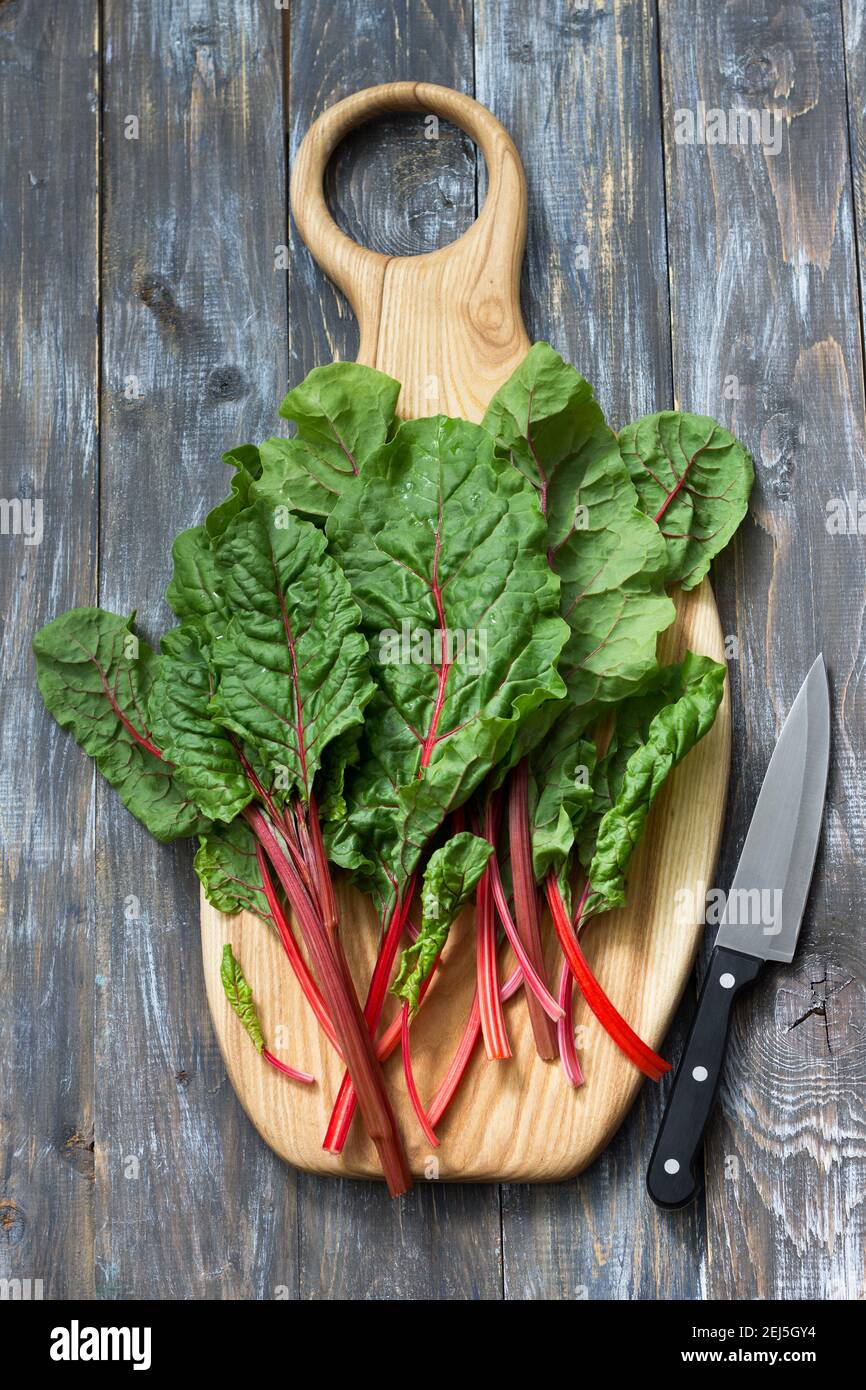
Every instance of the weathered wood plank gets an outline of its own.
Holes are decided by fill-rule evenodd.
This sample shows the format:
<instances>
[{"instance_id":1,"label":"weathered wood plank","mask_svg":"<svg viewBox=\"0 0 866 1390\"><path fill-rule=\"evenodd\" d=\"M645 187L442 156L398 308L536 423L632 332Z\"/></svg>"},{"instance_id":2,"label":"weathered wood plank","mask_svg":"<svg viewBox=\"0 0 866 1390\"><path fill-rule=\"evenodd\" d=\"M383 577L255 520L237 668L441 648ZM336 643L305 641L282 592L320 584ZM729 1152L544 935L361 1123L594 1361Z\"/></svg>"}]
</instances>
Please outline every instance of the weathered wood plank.
<instances>
[{"instance_id":1,"label":"weathered wood plank","mask_svg":"<svg viewBox=\"0 0 866 1390\"><path fill-rule=\"evenodd\" d=\"M142 633L151 639L173 621L161 597L170 572L169 542L177 530L195 523L228 488L219 453L232 444L275 432L277 404L285 388L286 272L275 268L274 248L285 241L285 160L283 139L281 14L275 6L189 0L185 4L106 1L105 7L103 453L101 603L116 612L138 607ZM120 807L104 786L98 800L101 1005L98 1020L98 1285L105 1296L250 1298L297 1292L294 1175L259 1141L228 1085L205 1005L198 936L198 890L188 847L161 849Z\"/></svg>"},{"instance_id":2,"label":"weathered wood plank","mask_svg":"<svg viewBox=\"0 0 866 1390\"><path fill-rule=\"evenodd\" d=\"M566 6L553 0L534 8L530 25L524 5L481 2L476 13L477 96L501 119L520 148L527 171L530 203L524 298L530 336L547 338L589 378L614 428L671 402L669 320L655 8L650 0L622 0L612 5ZM647 1203L643 1173L660 1113L660 1089L645 1084L633 1112L604 1155L578 1180L560 1187L512 1186L503 1189L503 1240L506 1298L691 1298L699 1296L702 1261L700 1206L671 1222ZM679 1020L670 1034L667 1050L679 1050L683 1030Z\"/></svg>"},{"instance_id":3,"label":"weathered wood plank","mask_svg":"<svg viewBox=\"0 0 866 1390\"><path fill-rule=\"evenodd\" d=\"M0 1023L0 1278L42 1280L44 1298L93 1297L93 1066L92 1021L95 942L92 902L93 852L93 774L71 740L56 727L39 702L30 645L34 630L67 607L94 601L98 462L97 390L99 77L96 0L73 6L26 0L0 9L0 125L3 131L3 193L0 208L4 272L0 279L2 518L0 584L4 691L0 797L3 809L0 958L4 1000Z\"/></svg>"},{"instance_id":4,"label":"weathered wood plank","mask_svg":"<svg viewBox=\"0 0 866 1390\"><path fill-rule=\"evenodd\" d=\"M499 1197L496 1187L419 1187L408 1197L392 1203L382 1184L350 1183L299 1175L300 1273L302 1298L497 1298L501 1296ZM462 0L442 0L421 7L408 2L339 4L297 0L291 11L290 140L293 151L320 110L364 84L418 77L472 91L472 6ZM438 140L425 140L423 119L379 123L349 138L335 158L330 192L337 219L350 236L395 255L428 250L457 236L475 216L475 163L473 146L459 133L441 125ZM293 382L322 361L353 357L358 346L354 321L341 296L322 275L293 228L290 291L290 372Z\"/></svg>"},{"instance_id":5,"label":"weathered wood plank","mask_svg":"<svg viewBox=\"0 0 866 1390\"><path fill-rule=\"evenodd\" d=\"M758 475L750 523L715 572L724 612L736 616L742 651L731 672L744 721L735 745L733 810L720 883L727 884L779 726L815 653L823 649L831 673L835 720L827 818L810 907L794 968L772 970L737 1013L718 1118L708 1141L708 1296L722 1299L862 1297L866 1132L862 1102L866 1057L862 1017L866 955L861 919L864 806L861 775L866 729L859 675L862 659L863 536L827 532L832 500L864 488L863 380L847 131L843 38L839 5L821 0L807 8L760 0L736 0L721 9L709 1L664 0L661 49L672 296L674 381L677 403L724 420L754 452ZM764 145L677 143L675 120L684 134L701 101L707 112L754 109L779 118L777 154L769 124Z\"/></svg>"},{"instance_id":6,"label":"weathered wood plank","mask_svg":"<svg viewBox=\"0 0 866 1390\"><path fill-rule=\"evenodd\" d=\"M849 133L849 151L854 197L855 232L858 249L858 274L860 294L861 323L866 337L866 300L863 293L864 263L866 256L866 0L842 0L842 15L845 49L846 81Z\"/></svg>"},{"instance_id":7,"label":"weathered wood plank","mask_svg":"<svg viewBox=\"0 0 866 1390\"><path fill-rule=\"evenodd\" d=\"M478 0L476 19L476 95L502 120L520 148L527 174L530 201L525 274L525 310L532 338L546 337L587 376L614 428L666 404L670 397L670 346L655 11L652 0L620 0L574 5L548 0L534 7L530 23L525 5Z\"/></svg>"}]
</instances>

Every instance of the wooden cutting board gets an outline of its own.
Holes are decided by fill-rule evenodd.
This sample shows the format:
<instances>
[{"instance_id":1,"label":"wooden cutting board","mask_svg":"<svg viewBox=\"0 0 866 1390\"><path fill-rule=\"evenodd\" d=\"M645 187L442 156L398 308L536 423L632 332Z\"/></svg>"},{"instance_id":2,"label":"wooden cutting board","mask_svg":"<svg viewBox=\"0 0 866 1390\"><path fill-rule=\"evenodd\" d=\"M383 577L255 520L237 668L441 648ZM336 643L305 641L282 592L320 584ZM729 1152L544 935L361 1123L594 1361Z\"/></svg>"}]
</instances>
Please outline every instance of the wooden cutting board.
<instances>
[{"instance_id":1,"label":"wooden cutting board","mask_svg":"<svg viewBox=\"0 0 866 1390\"><path fill-rule=\"evenodd\" d=\"M512 141L490 112L465 95L432 84L400 82L361 91L332 107L311 127L296 157L291 185L292 209L301 234L318 262L346 295L361 325L359 360L401 380L400 415L411 418L441 412L478 421L493 393L517 366L530 346L519 308L519 282L526 227L526 193L522 165ZM439 1129L440 1147L432 1153L409 1106L397 1050L385 1070L415 1176L432 1181L550 1181L576 1175L606 1146L625 1116L644 1078L620 1053L576 995L575 1019L585 1083L577 1092L566 1083L560 1064L540 1062L536 1054L521 991L504 1007L514 1058L490 1064L480 1043L465 1079ZM325 1153L320 1145L343 1070L305 1003L274 932L250 914L226 918L201 900L203 962L210 1009L230 1079L249 1117L272 1148L297 1167L338 1176L379 1176L373 1149L356 1118L342 1158ZM660 1049L691 969L701 929L682 907L682 889L699 905L713 879L726 796L730 749L728 692L712 730L673 774L654 808L630 875L628 907L591 922L582 939L593 967L612 1000L645 1040ZM470 133L488 164L488 194L476 223L453 244L430 254L397 259L363 248L340 232L327 210L321 185L328 158L350 129L382 114L409 111L446 118ZM413 1063L422 1100L429 1100L447 1069L470 1009L476 972L471 910L452 929L439 971L413 1027ZM263 1064L224 997L219 975L222 947L230 941L254 991L268 1045L284 1060L317 1076L314 1088L295 1084ZM711 588L705 583L691 595L677 595L677 621L659 643L662 660L677 660L687 648L724 660L723 639ZM345 881L338 886L343 939L362 1000L375 957L378 924L371 906ZM549 921L544 927L551 966L558 954ZM503 978L514 962L503 959Z\"/></svg>"}]
</instances>

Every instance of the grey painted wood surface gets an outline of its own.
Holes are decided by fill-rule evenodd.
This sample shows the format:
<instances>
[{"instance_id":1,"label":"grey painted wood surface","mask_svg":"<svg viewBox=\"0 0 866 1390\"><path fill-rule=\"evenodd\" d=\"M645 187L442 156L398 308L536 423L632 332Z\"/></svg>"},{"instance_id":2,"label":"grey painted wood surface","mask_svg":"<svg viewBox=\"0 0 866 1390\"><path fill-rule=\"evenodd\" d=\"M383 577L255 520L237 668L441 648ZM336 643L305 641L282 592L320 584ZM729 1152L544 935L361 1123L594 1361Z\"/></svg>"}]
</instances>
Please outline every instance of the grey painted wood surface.
<instances>
[{"instance_id":1,"label":"grey painted wood surface","mask_svg":"<svg viewBox=\"0 0 866 1390\"><path fill-rule=\"evenodd\" d=\"M96 601L98 446L98 13L96 1L73 6L32 2L0 8L0 122L3 132L3 188L0 204L3 270L0 280L2 380L0 411L3 498L42 507L42 542L30 544L12 519L0 537L2 612L2 816L0 1078L0 1277L42 1280L44 1297L93 1294L94 1084L92 1025L95 986L94 777L75 747L53 729L36 702L30 640L35 628L66 607Z\"/></svg>"},{"instance_id":2,"label":"grey painted wood surface","mask_svg":"<svg viewBox=\"0 0 866 1390\"><path fill-rule=\"evenodd\" d=\"M863 537L826 534L827 501L866 484L857 233L863 255L866 94L862 0L800 6L647 0L546 0L529 10L508 0L293 1L289 14L267 0L106 0L73 6L17 0L0 8L4 173L0 439L5 497L43 497L46 535L38 547L0 536L4 565L3 977L8 985L0 1015L0 1276L45 1278L47 1295L175 1298L654 1298L863 1295L864 1032L862 702L860 691ZM421 75L477 94L511 129L530 175L530 225L523 303L532 336L548 337L589 376L614 424L671 402L724 419L754 451L759 477L751 522L715 574L724 625L741 643L733 662L734 774L722 883L731 871L776 730L815 649L832 663L837 731L828 823L804 947L793 972L775 971L741 1012L708 1160L708 1202L671 1218L647 1206L642 1179L662 1096L649 1086L606 1154L578 1181L557 1187L425 1187L393 1205L379 1185L321 1180L278 1164L246 1120L226 1080L207 1016L199 964L196 891L188 852L158 846L127 816L34 701L28 639L37 623L75 602L138 610L147 637L166 627L167 541L224 492L223 448L280 430L275 409L288 381L356 346L352 315L285 222L286 158L323 106L371 82ZM354 135L335 158L329 191L342 226L375 247L401 255L450 240L473 219L485 179L469 140L443 125L435 142L410 118ZM755 104L784 116L781 152L675 144L675 111ZM275 268L275 251L289 241L290 270ZM678 1051L687 1003L668 1045Z\"/></svg>"},{"instance_id":3,"label":"grey painted wood surface","mask_svg":"<svg viewBox=\"0 0 866 1390\"><path fill-rule=\"evenodd\" d=\"M721 880L731 873L778 729L814 656L823 649L832 678L834 733L825 831L798 956L791 970L773 969L737 1013L721 1099L707 1149L708 1296L717 1298L864 1297L866 1111L864 1107L864 935L862 930L863 792L860 770L866 750L866 723L860 681L862 658L863 536L828 534L828 503L864 486L864 391L848 136L844 40L839 5L820 0L806 10L757 0L726 6L670 0L662 6L662 57L675 398L685 407L719 417L748 442L755 456L758 478L749 521L715 571L723 619L740 640L739 658L729 665L744 719L734 748L733 791ZM670 137L675 112L702 99L709 108L764 107L779 117L779 153L761 147L678 145Z\"/></svg>"},{"instance_id":4,"label":"grey painted wood surface","mask_svg":"<svg viewBox=\"0 0 866 1390\"><path fill-rule=\"evenodd\" d=\"M170 572L170 541L179 526L196 524L227 489L220 453L230 445L274 431L275 404L285 390L286 272L275 269L275 246L285 241L285 165L282 134L281 15L271 6L192 0L180 6L108 0L103 17L102 444L99 602L117 612L138 608L141 633L151 639L173 622L162 597ZM197 888L189 846L161 847L131 818L120 814L113 793L103 785L98 798L99 843L97 890L100 991L96 1024L97 1170L95 1254L99 1292L108 1297L273 1297L275 1287L297 1288L295 1174L281 1166L253 1133L230 1089L209 1021L201 978ZM138 138L127 138L129 115L139 117Z\"/></svg>"}]
</instances>

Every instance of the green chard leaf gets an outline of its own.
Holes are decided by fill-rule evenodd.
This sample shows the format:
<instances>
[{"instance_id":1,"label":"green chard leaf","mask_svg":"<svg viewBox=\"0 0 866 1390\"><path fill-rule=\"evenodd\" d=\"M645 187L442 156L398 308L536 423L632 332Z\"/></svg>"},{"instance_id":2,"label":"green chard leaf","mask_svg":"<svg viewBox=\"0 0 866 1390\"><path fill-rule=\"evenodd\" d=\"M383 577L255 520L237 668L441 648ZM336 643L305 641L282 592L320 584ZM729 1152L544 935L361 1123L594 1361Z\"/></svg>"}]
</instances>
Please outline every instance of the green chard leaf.
<instances>
[{"instance_id":1,"label":"green chard leaf","mask_svg":"<svg viewBox=\"0 0 866 1390\"><path fill-rule=\"evenodd\" d=\"M181 623L198 623L208 634L218 632L228 620L228 613L221 593L212 544L205 525L187 529L176 536L172 547L173 573L166 592L167 602Z\"/></svg>"},{"instance_id":2,"label":"green chard leaf","mask_svg":"<svg viewBox=\"0 0 866 1390\"><path fill-rule=\"evenodd\" d=\"M751 456L725 428L706 417L675 411L664 411L647 416L619 432L620 451L639 495L641 509L658 524L667 549L667 582L691 590L705 577L714 556L727 545L746 513L754 472Z\"/></svg>"},{"instance_id":3,"label":"green chard leaf","mask_svg":"<svg viewBox=\"0 0 866 1390\"><path fill-rule=\"evenodd\" d=\"M297 424L298 432L292 439L270 438L261 445L262 478L254 491L273 505L284 505L323 525L350 478L357 475L365 459L387 440L393 428L400 384L384 374L356 363L334 363L313 370L283 401L279 414Z\"/></svg>"},{"instance_id":4,"label":"green chard leaf","mask_svg":"<svg viewBox=\"0 0 866 1390\"><path fill-rule=\"evenodd\" d=\"M673 622L674 607L665 593L665 547L655 524L639 510L637 494L589 384L545 343L536 343L510 379L493 398L482 423L514 466L534 486L547 521L549 562L561 581L561 611L570 631L559 669L567 685L570 705L617 701L638 687L656 663L656 636ZM527 731L526 745L545 734L550 723L549 709Z\"/></svg>"},{"instance_id":5,"label":"green chard leaf","mask_svg":"<svg viewBox=\"0 0 866 1390\"><path fill-rule=\"evenodd\" d=\"M593 780L593 801L584 823L586 831L594 835L601 817L618 798L629 759L633 753L646 743L649 727L655 716L666 706L674 703L697 679L719 668L711 659L688 652L682 662L660 667L648 678L645 688L616 707L604 755L598 763Z\"/></svg>"},{"instance_id":6,"label":"green chard leaf","mask_svg":"<svg viewBox=\"0 0 866 1390\"><path fill-rule=\"evenodd\" d=\"M205 528L211 540L216 540L224 533L231 520L250 503L255 482L261 477L262 465L259 450L256 446L244 444L224 453L222 457L224 464L237 470L231 480L231 489L229 497L212 509L205 521Z\"/></svg>"},{"instance_id":7,"label":"green chard leaf","mask_svg":"<svg viewBox=\"0 0 866 1390\"><path fill-rule=\"evenodd\" d=\"M259 501L237 515L216 543L219 578L232 616L222 640L213 646L213 659L221 678L210 707L217 721L259 750L284 798L296 792L307 804L326 745L363 721L363 711L375 689L370 679L366 643L358 629L359 613L343 573L327 551L323 533L310 523Z\"/></svg>"},{"instance_id":8,"label":"green chard leaf","mask_svg":"<svg viewBox=\"0 0 866 1390\"><path fill-rule=\"evenodd\" d=\"M166 592L167 601L181 623L195 623L212 638L219 637L228 621L229 613L221 589L221 581L217 570L214 543L222 535L233 518L249 504L252 486L262 471L257 449L253 445L242 445L223 455L223 461L236 470L231 482L231 495L209 513L203 525L187 529L176 537L172 547L173 573Z\"/></svg>"},{"instance_id":9,"label":"green chard leaf","mask_svg":"<svg viewBox=\"0 0 866 1390\"><path fill-rule=\"evenodd\" d=\"M154 736L164 755L174 764L187 791L205 815L212 820L229 822L254 798L254 790L244 771L231 735L214 721L209 711L209 703L215 693L216 681L202 632L191 623L174 629L162 638L160 668L151 690L148 709Z\"/></svg>"},{"instance_id":10,"label":"green chard leaf","mask_svg":"<svg viewBox=\"0 0 866 1390\"><path fill-rule=\"evenodd\" d=\"M343 821L346 815L345 782L348 768L358 766L360 755L361 726L356 725L350 728L327 745L323 754L317 789L319 816L321 823Z\"/></svg>"},{"instance_id":11,"label":"green chard leaf","mask_svg":"<svg viewBox=\"0 0 866 1390\"><path fill-rule=\"evenodd\" d=\"M227 826L215 826L199 838L199 847L194 860L194 867L203 885L208 902L219 911L230 915L246 910L266 920L270 919L270 910L264 892L256 854L255 841L252 832L240 817Z\"/></svg>"},{"instance_id":12,"label":"green chard leaf","mask_svg":"<svg viewBox=\"0 0 866 1390\"><path fill-rule=\"evenodd\" d=\"M621 905L625 900L625 878L633 851L642 836L650 809L670 772L711 728L724 693L725 667L709 658L688 653L681 664L661 669L655 687L623 703L616 712L616 725L606 756L600 761L596 783L599 794L588 814L594 834L582 841L582 858L589 863L588 876L591 889L583 916Z\"/></svg>"},{"instance_id":13,"label":"green chard leaf","mask_svg":"<svg viewBox=\"0 0 866 1390\"><path fill-rule=\"evenodd\" d=\"M512 744L521 721L542 703L566 693L555 667L568 629L557 616L560 587L545 558L545 526L531 487L496 452L488 432L463 420L433 417L402 424L392 440L372 456L333 510L327 528L330 547L344 571L361 610L379 692L366 710L363 765L347 779L348 829L355 832L354 850L374 866L376 896L384 899L404 885L434 831L449 811L462 804Z\"/></svg>"},{"instance_id":14,"label":"green chard leaf","mask_svg":"<svg viewBox=\"0 0 866 1390\"><path fill-rule=\"evenodd\" d=\"M576 835L593 802L593 777L596 766L596 744L584 734L592 716L592 711L572 709L559 719L548 736L535 747L529 759L529 802L534 875L540 883L552 867L558 871L566 865L574 847Z\"/></svg>"},{"instance_id":15,"label":"green chard leaf","mask_svg":"<svg viewBox=\"0 0 866 1390\"><path fill-rule=\"evenodd\" d=\"M391 988L391 992L408 1003L413 1014L418 1007L420 991L446 941L451 925L473 892L493 852L493 847L487 841L467 832L460 832L432 854L423 877L421 898L422 908L422 922L417 940L403 950L398 973Z\"/></svg>"},{"instance_id":16,"label":"green chard leaf","mask_svg":"<svg viewBox=\"0 0 866 1390\"><path fill-rule=\"evenodd\" d=\"M171 762L163 757L147 721L151 690L159 671L160 658L132 633L133 616L126 618L94 608L78 608L67 612L41 629L34 639L38 684L47 708L62 727L71 731L79 744L94 759L123 802L159 841L198 834L207 824L183 786Z\"/></svg>"},{"instance_id":17,"label":"green chard leaf","mask_svg":"<svg viewBox=\"0 0 866 1390\"><path fill-rule=\"evenodd\" d=\"M406 776L407 751L402 742L402 727L393 707L381 691L377 690L365 710L364 732L360 744L358 766L345 769L342 796L344 811L323 825L323 836L329 859L352 874L357 887L371 898L381 914L394 901L414 870L426 842L422 833L414 834L412 823L401 803L398 782L401 768ZM392 764L389 760L392 747L400 763ZM396 739L392 734L396 723Z\"/></svg>"},{"instance_id":18,"label":"green chard leaf","mask_svg":"<svg viewBox=\"0 0 866 1390\"><path fill-rule=\"evenodd\" d=\"M221 964L220 975L226 997L260 1054L264 1048L264 1039L253 1000L252 990L235 958L230 944L225 944Z\"/></svg>"}]
</instances>

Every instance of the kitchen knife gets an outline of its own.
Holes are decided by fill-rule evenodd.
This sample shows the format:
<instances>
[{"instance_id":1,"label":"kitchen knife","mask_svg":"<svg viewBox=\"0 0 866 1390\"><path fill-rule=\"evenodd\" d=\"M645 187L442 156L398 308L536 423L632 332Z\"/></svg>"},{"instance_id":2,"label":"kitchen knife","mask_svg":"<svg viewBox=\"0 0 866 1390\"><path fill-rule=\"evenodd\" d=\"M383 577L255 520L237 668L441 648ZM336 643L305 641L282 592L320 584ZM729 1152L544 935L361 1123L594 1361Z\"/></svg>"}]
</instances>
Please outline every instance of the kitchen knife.
<instances>
[{"instance_id":1,"label":"kitchen knife","mask_svg":"<svg viewBox=\"0 0 866 1390\"><path fill-rule=\"evenodd\" d=\"M661 1207L676 1209L689 1203L701 1188L701 1177L694 1172L703 1137L718 1091L734 1000L742 988L755 981L765 960L790 963L794 956L818 846L828 771L830 728L829 691L822 655L812 665L787 717L768 766L727 901L698 1002L696 1015L671 1089L647 1173L647 1189L652 1200Z\"/></svg>"}]
</instances>

